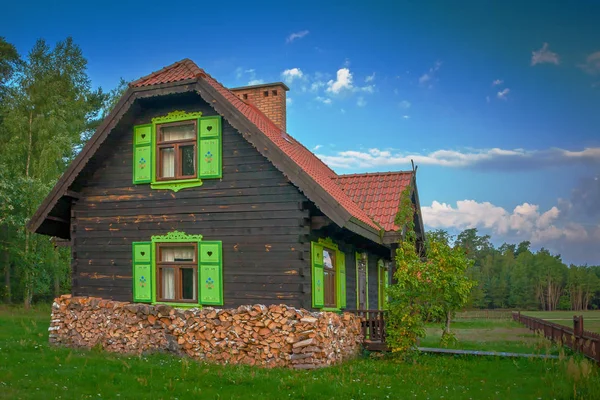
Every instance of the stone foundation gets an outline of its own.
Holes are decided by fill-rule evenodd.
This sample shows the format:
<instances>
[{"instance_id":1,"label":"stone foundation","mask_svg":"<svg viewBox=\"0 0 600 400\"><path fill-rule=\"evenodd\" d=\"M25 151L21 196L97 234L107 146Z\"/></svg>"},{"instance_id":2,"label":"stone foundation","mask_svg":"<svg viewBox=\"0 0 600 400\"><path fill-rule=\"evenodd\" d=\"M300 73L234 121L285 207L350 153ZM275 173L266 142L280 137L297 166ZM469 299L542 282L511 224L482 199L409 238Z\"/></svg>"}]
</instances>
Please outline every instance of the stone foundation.
<instances>
[{"instance_id":1,"label":"stone foundation","mask_svg":"<svg viewBox=\"0 0 600 400\"><path fill-rule=\"evenodd\" d=\"M142 354L154 352L168 352L210 362L257 365L265 367L288 367L300 369L309 369L328 366L356 356L361 346L362 338L359 318L351 313L311 312L282 305L276 306L241 306L235 309L196 308L192 309L179 309L164 305L133 304L90 297L74 297L64 295L54 300L49 339L52 344L83 348L101 346L104 350L113 352Z\"/></svg>"}]
</instances>

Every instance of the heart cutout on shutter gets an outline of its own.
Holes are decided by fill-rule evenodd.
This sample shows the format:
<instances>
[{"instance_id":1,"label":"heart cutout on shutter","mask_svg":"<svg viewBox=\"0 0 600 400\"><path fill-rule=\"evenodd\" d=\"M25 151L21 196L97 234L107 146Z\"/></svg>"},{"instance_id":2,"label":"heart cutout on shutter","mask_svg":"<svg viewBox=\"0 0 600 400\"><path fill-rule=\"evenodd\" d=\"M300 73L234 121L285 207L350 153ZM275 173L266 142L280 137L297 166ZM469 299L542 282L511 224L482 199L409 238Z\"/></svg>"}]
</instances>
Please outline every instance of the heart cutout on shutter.
<instances>
[{"instance_id":1,"label":"heart cutout on shutter","mask_svg":"<svg viewBox=\"0 0 600 400\"><path fill-rule=\"evenodd\" d=\"M207 126L207 128L206 129L210 132L212 130L212 126Z\"/></svg>"},{"instance_id":2,"label":"heart cutout on shutter","mask_svg":"<svg viewBox=\"0 0 600 400\"><path fill-rule=\"evenodd\" d=\"M143 251L140 252L141 256L145 256L145 252Z\"/></svg>"},{"instance_id":3,"label":"heart cutout on shutter","mask_svg":"<svg viewBox=\"0 0 600 400\"><path fill-rule=\"evenodd\" d=\"M211 257L213 253L212 251L208 251L207 254L210 258Z\"/></svg>"},{"instance_id":4,"label":"heart cutout on shutter","mask_svg":"<svg viewBox=\"0 0 600 400\"><path fill-rule=\"evenodd\" d=\"M146 136L146 134L142 134L141 137L143 140Z\"/></svg>"}]
</instances>

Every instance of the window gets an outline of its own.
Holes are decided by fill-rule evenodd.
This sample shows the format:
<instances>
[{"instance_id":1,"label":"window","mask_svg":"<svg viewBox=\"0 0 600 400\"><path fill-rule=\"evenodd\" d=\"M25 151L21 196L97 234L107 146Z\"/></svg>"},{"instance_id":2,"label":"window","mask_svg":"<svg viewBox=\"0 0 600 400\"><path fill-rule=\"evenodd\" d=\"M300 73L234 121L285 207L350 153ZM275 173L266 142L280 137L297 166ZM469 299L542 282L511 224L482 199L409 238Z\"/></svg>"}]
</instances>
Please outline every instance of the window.
<instances>
[{"instance_id":1,"label":"window","mask_svg":"<svg viewBox=\"0 0 600 400\"><path fill-rule=\"evenodd\" d=\"M317 242L311 242L311 249L312 297L312 304L313 308L323 308L333 310L338 310L346 307L346 278L345 255L331 239L321 239Z\"/></svg>"},{"instance_id":2,"label":"window","mask_svg":"<svg viewBox=\"0 0 600 400\"><path fill-rule=\"evenodd\" d=\"M196 164L197 156L197 120L190 120L189 121L177 122L157 125L157 138L156 145L157 165L156 176L158 181L197 178L197 172Z\"/></svg>"},{"instance_id":3,"label":"window","mask_svg":"<svg viewBox=\"0 0 600 400\"><path fill-rule=\"evenodd\" d=\"M169 302L186 302L197 303L198 294L197 281L198 266L197 257L197 243L159 243L157 246L157 260L156 265L157 269L156 273L157 279L157 300Z\"/></svg>"},{"instance_id":4,"label":"window","mask_svg":"<svg viewBox=\"0 0 600 400\"><path fill-rule=\"evenodd\" d=\"M336 256L335 251L331 250L327 248L323 248L323 253L324 279L324 306L333 308L337 307L336 300L337 296L336 281Z\"/></svg>"}]
</instances>

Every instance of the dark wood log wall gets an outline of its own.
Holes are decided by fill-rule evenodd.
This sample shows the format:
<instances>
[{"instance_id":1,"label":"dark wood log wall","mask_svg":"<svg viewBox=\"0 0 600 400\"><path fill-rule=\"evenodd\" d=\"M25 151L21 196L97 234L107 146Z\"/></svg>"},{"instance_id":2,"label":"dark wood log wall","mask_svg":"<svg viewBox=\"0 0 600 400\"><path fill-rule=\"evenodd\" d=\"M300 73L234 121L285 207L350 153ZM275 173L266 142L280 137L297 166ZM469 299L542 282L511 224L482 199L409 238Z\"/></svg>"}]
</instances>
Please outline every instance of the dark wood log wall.
<instances>
[{"instance_id":1,"label":"dark wood log wall","mask_svg":"<svg viewBox=\"0 0 600 400\"><path fill-rule=\"evenodd\" d=\"M81 197L72 207L73 294L132 301L132 285L131 242L150 240L151 236L177 230L192 234L202 234L206 240L221 240L223 244L225 307L245 304L287 304L298 307L310 307L310 247L308 239L310 223L306 197L280 172L242 137L227 121L223 120L223 180L206 179L202 187L186 189L176 193L169 190L151 190L149 184L132 186L132 124L150 123L152 118L175 110L202 111L205 116L216 115L215 111L197 95L191 93L143 100L119 124L72 187L81 192Z\"/></svg>"}]
</instances>

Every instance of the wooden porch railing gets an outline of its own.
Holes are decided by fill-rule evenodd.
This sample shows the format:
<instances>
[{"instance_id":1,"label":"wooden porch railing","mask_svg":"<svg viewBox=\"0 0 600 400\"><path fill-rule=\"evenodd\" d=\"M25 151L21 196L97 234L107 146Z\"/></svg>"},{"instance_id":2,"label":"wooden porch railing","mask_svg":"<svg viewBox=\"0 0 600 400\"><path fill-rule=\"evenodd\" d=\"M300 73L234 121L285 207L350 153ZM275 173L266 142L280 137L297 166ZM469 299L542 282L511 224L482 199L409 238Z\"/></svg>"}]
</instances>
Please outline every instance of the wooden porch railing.
<instances>
[{"instance_id":1,"label":"wooden porch railing","mask_svg":"<svg viewBox=\"0 0 600 400\"><path fill-rule=\"evenodd\" d=\"M385 316L388 311L382 310L345 310L348 312L358 315L361 319L361 326L364 339L364 345L367 350L380 351L386 351L388 350L386 342L386 331Z\"/></svg>"}]
</instances>

